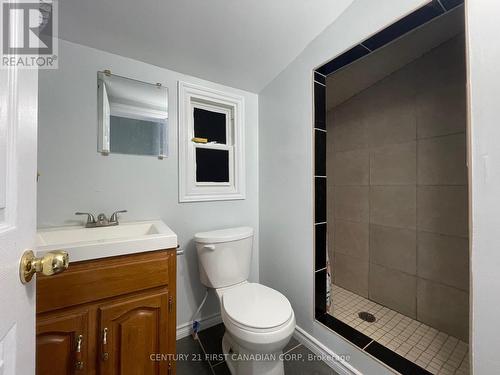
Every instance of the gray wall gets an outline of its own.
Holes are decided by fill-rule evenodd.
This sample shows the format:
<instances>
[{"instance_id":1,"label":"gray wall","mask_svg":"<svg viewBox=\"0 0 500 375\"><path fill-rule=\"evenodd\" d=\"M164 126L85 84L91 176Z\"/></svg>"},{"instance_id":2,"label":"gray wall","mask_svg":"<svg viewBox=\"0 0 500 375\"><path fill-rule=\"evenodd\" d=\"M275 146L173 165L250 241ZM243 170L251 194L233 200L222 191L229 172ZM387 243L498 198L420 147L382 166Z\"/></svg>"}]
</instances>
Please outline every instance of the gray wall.
<instances>
[{"instance_id":1,"label":"gray wall","mask_svg":"<svg viewBox=\"0 0 500 375\"><path fill-rule=\"evenodd\" d=\"M260 282L283 292L290 300L295 312L298 326L305 332L338 354L350 355L349 364L368 375L392 374L391 370L360 351L334 332L314 320L313 257L313 205L312 102L312 70L347 49L425 3L419 0L400 1L396 0L356 0L342 15L317 38L277 77L259 95L259 134L260 230L261 241L260 246Z\"/></svg>"},{"instance_id":2,"label":"gray wall","mask_svg":"<svg viewBox=\"0 0 500 375\"><path fill-rule=\"evenodd\" d=\"M123 57L60 40L59 49L59 70L40 70L39 85L39 138L38 169L41 174L38 185L38 226L42 227L81 224L81 219L74 216L74 211L104 212L108 214L117 209L128 209L128 213L122 216L122 221L162 219L178 234L180 244L186 251L184 256L178 257L177 298L178 325L188 322L201 300L205 290L199 281L197 259L192 239L195 232L240 225L251 225L257 230L252 263L251 280L258 280L258 99L257 95L212 83ZM242 95L245 99L245 135L247 196L245 200L178 204L177 113L177 80L183 80ZM104 157L97 152L97 70L109 69L116 74L148 82L160 82L169 89L169 157L162 161L154 157L112 154ZM219 312L213 295L202 314L206 316Z\"/></svg>"},{"instance_id":3,"label":"gray wall","mask_svg":"<svg viewBox=\"0 0 500 375\"><path fill-rule=\"evenodd\" d=\"M464 35L459 35L331 110L328 117L327 165L328 185L328 212L330 253L334 283L342 287L466 341L468 337L468 305L469 273L467 206L465 70ZM326 91L335 90L333 82Z\"/></svg>"}]
</instances>

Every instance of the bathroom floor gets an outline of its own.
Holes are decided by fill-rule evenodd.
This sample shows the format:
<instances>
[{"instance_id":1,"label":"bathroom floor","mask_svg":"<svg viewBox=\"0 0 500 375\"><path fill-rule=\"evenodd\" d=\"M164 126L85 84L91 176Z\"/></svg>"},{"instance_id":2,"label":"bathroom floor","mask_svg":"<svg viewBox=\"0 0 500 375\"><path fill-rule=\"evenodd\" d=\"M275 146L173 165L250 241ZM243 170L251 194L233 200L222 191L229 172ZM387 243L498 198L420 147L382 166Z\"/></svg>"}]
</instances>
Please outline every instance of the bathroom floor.
<instances>
[{"instance_id":1,"label":"bathroom floor","mask_svg":"<svg viewBox=\"0 0 500 375\"><path fill-rule=\"evenodd\" d=\"M469 367L468 344L456 338L360 296L335 285L332 285L332 305L330 314L395 352L425 369L433 374L444 375L469 375ZM372 323L366 322L358 317L358 313L363 311L368 312L376 316L376 321Z\"/></svg>"},{"instance_id":2,"label":"bathroom floor","mask_svg":"<svg viewBox=\"0 0 500 375\"><path fill-rule=\"evenodd\" d=\"M177 360L177 375L190 375L194 374L205 375L230 375L229 369L223 359L221 343L225 331L223 324L220 324L202 331L199 334L199 340L195 340L190 336L177 341L177 352L179 357L181 354L187 355L187 360ZM313 355L311 351L298 342L295 338L292 338L284 350L293 359L285 361L284 366L286 375L304 375L308 374L323 375L336 375L337 373L319 359L311 361L305 360L309 355Z\"/></svg>"}]
</instances>

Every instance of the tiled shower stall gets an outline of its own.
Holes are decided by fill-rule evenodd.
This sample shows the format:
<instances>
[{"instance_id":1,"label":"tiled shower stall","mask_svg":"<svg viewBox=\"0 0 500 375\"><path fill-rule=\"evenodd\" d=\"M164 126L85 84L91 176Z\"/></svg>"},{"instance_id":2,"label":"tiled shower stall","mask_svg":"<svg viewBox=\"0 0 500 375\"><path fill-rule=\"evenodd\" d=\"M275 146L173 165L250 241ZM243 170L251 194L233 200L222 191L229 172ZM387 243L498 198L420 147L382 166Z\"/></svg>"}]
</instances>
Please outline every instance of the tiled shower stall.
<instances>
[{"instance_id":1,"label":"tiled shower stall","mask_svg":"<svg viewBox=\"0 0 500 375\"><path fill-rule=\"evenodd\" d=\"M327 99L331 90L335 90L334 72L418 26L454 8L462 2L433 2L321 67L314 73L315 113L315 284L316 318L368 353L402 373L429 374L468 374L469 273L468 208L466 125L466 83L464 34L460 33L347 99L333 106ZM364 308L375 315L376 321L370 324L357 316ZM327 303L327 292L330 288L331 307Z\"/></svg>"}]
</instances>

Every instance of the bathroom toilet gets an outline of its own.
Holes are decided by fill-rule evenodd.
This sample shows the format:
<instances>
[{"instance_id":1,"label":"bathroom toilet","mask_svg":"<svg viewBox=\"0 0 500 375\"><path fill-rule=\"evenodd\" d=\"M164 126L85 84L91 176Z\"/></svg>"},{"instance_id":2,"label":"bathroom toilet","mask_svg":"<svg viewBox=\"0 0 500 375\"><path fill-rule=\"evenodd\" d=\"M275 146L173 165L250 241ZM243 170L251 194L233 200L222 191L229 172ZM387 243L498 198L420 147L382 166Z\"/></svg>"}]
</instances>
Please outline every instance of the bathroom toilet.
<instances>
[{"instance_id":1,"label":"bathroom toilet","mask_svg":"<svg viewBox=\"0 0 500 375\"><path fill-rule=\"evenodd\" d=\"M226 329L222 344L223 351L226 356L228 367L233 375L284 375L282 356L283 350L295 330L295 316L289 301L284 295L273 289L257 283L248 282L253 241L253 229L249 227L238 227L195 234L195 239L198 256L200 276L202 283L215 291L220 303L222 319Z\"/></svg>"}]
</instances>

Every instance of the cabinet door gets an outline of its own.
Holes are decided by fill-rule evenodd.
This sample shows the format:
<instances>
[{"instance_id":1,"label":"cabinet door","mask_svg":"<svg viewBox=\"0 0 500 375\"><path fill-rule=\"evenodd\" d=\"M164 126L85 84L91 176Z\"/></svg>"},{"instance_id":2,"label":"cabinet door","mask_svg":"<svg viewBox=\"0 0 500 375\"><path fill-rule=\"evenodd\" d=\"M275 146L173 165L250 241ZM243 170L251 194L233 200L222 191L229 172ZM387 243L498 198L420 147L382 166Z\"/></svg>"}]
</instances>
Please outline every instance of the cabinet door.
<instances>
[{"instance_id":1,"label":"cabinet door","mask_svg":"<svg viewBox=\"0 0 500 375\"><path fill-rule=\"evenodd\" d=\"M36 375L68 375L73 374L82 375L87 373L88 323L88 311L82 311L69 314L62 316L54 314L37 319L36 330Z\"/></svg>"},{"instance_id":2,"label":"cabinet door","mask_svg":"<svg viewBox=\"0 0 500 375\"><path fill-rule=\"evenodd\" d=\"M168 332L169 328L168 322L173 308L173 301L169 299L169 294L167 290L154 294L150 294L146 296L133 296L123 300L102 305L99 309L100 365L100 375L135 375L139 374L148 375L173 373L173 365L168 354L172 354L173 350L169 347L168 340L169 335L175 335L175 332ZM165 355L162 361L152 360L157 353Z\"/></svg>"}]
</instances>

